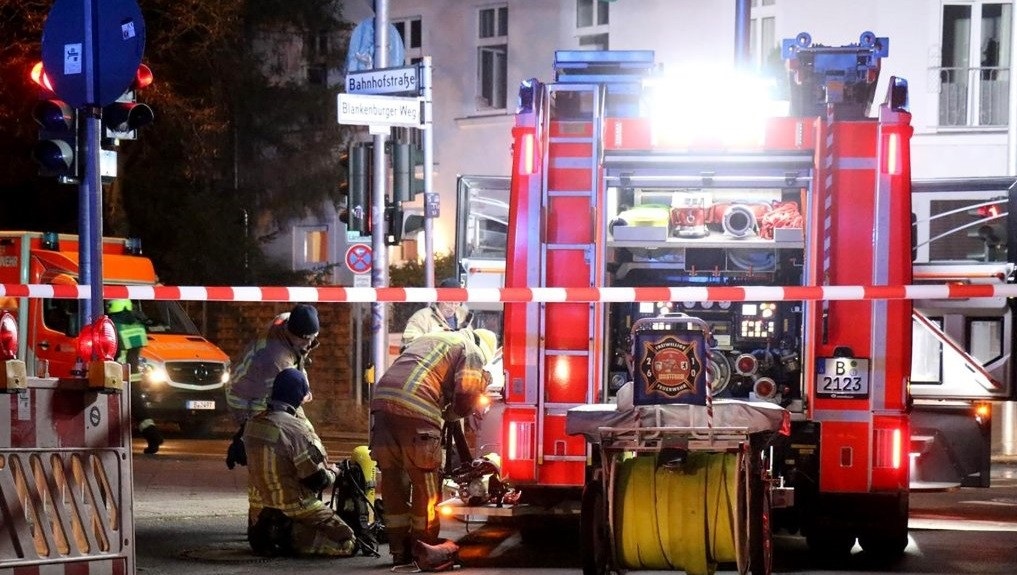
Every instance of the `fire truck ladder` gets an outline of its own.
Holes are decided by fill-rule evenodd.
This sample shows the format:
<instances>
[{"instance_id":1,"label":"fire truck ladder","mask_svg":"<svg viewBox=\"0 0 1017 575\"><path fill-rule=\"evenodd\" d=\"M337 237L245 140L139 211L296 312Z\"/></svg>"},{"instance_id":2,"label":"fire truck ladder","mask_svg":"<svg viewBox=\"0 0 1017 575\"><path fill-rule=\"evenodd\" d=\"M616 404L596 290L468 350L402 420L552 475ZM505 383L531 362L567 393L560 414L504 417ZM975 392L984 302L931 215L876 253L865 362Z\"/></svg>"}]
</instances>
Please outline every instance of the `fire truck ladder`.
<instances>
[{"instance_id":1,"label":"fire truck ladder","mask_svg":"<svg viewBox=\"0 0 1017 575\"><path fill-rule=\"evenodd\" d=\"M549 97L545 99L550 128L545 153L541 205L543 213L541 235L541 284L548 287L590 287L595 285L598 254L594 221L598 203L599 162L603 93L601 84L552 84L547 86ZM543 328L539 348L539 375L547 392L538 395L538 461L585 461L585 453L567 454L563 440L557 442L549 454L544 441L548 417L564 417L567 409L594 401L591 384L597 368L594 333L596 318L593 304L542 303L538 318ZM569 365L571 383L562 394L555 391L556 366ZM575 392L581 378L584 391L581 396ZM585 331L589 335L583 339L577 336Z\"/></svg>"},{"instance_id":2,"label":"fire truck ladder","mask_svg":"<svg viewBox=\"0 0 1017 575\"><path fill-rule=\"evenodd\" d=\"M548 287L591 287L599 285L598 277L604 262L600 222L602 179L600 160L603 125L606 113L617 116L636 115L642 79L653 67L653 53L649 51L558 51L555 58L556 82L548 85L543 112L548 121L548 138L543 160L541 246L541 284ZM602 383L602 314L599 303L545 303L540 306L539 319L543 336L539 344L538 375L546 392L538 395L537 460L542 463L583 466L586 459L585 449L568 451L565 439L559 439L551 446L544 444L549 425L563 424L568 408L596 402Z\"/></svg>"}]
</instances>

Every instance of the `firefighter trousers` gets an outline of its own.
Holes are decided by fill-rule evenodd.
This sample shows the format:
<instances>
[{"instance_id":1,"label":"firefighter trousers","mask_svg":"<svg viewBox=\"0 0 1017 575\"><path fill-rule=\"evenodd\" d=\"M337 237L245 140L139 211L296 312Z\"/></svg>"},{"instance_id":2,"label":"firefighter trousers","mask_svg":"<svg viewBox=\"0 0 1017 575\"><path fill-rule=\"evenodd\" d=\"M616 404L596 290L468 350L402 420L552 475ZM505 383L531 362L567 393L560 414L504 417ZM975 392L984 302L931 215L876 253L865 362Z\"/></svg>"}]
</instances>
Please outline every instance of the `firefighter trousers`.
<instances>
[{"instance_id":1,"label":"firefighter trousers","mask_svg":"<svg viewBox=\"0 0 1017 575\"><path fill-rule=\"evenodd\" d=\"M440 428L426 421L375 411L371 434L371 451L381 472L381 491L385 506L385 526L391 553L396 558L408 556L416 539L433 545L439 541L440 524L436 509L441 491L441 467L442 457Z\"/></svg>"}]
</instances>

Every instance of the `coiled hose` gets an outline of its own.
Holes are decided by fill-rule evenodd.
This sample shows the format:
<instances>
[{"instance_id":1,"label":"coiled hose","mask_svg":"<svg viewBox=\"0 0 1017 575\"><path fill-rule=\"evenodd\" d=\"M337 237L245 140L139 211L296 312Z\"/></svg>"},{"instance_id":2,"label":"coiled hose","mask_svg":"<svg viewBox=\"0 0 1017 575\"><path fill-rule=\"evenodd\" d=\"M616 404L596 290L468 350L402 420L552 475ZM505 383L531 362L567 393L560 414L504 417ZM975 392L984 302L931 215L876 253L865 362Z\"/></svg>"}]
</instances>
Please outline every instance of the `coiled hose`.
<instances>
[{"instance_id":1,"label":"coiled hose","mask_svg":"<svg viewBox=\"0 0 1017 575\"><path fill-rule=\"evenodd\" d=\"M711 575L719 562L735 562L737 558L735 531L738 527L737 503L738 485L740 479L738 453L689 452L683 464L672 466L660 464L660 454L644 454L621 461L616 465L614 520L617 566L621 568L656 570L684 570L690 575Z\"/></svg>"}]
</instances>

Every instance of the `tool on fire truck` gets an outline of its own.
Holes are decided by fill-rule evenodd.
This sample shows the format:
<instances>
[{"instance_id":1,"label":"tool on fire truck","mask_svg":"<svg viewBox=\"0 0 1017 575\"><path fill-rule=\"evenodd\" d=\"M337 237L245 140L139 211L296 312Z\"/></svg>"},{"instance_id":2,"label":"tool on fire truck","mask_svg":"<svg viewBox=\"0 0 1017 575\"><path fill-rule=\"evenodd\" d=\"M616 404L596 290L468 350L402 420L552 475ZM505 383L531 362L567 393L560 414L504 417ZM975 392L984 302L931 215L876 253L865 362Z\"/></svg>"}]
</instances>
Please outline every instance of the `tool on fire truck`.
<instances>
[{"instance_id":1,"label":"tool on fire truck","mask_svg":"<svg viewBox=\"0 0 1017 575\"><path fill-rule=\"evenodd\" d=\"M498 506L516 503L520 493L511 488L502 476L500 457L495 453L490 453L477 457L473 457L461 422L448 422L443 426L442 437L445 465L443 474L447 487L466 505L479 505L492 504Z\"/></svg>"},{"instance_id":2,"label":"tool on fire truck","mask_svg":"<svg viewBox=\"0 0 1017 575\"><path fill-rule=\"evenodd\" d=\"M0 392L12 393L23 392L27 385L27 374L25 362L17 358L18 342L18 334L17 323L13 315L5 310L0 310L0 360L4 361L0 372Z\"/></svg>"}]
</instances>

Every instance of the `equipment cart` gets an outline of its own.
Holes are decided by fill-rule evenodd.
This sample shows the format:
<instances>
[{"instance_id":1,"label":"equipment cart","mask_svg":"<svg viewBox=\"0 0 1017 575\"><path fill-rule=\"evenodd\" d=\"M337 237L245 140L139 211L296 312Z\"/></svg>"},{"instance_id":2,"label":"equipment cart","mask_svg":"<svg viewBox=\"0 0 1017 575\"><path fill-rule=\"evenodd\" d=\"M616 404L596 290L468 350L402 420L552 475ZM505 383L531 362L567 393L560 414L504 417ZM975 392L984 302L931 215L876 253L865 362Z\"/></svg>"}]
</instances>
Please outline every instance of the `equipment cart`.
<instances>
[{"instance_id":1,"label":"equipment cart","mask_svg":"<svg viewBox=\"0 0 1017 575\"><path fill-rule=\"evenodd\" d=\"M769 574L771 562L770 508L792 505L794 492L772 476L767 445L790 427L789 412L771 402L712 399L708 371L710 326L701 319L680 314L637 320L632 327L632 354L630 360L633 381L619 392L617 404L586 405L568 410L566 425L569 435L583 435L591 445L591 461L582 498L581 522L584 575L597 575L634 569L657 570L683 570L691 575L712 574L720 563L736 564L740 573Z\"/></svg>"}]
</instances>

